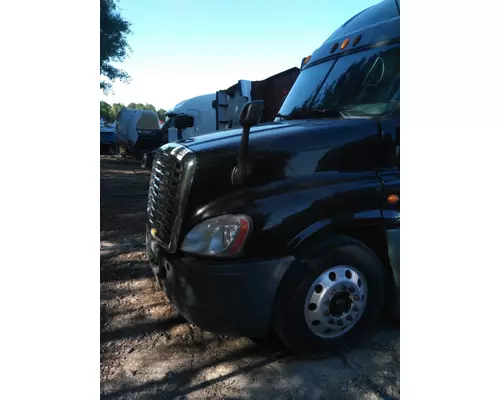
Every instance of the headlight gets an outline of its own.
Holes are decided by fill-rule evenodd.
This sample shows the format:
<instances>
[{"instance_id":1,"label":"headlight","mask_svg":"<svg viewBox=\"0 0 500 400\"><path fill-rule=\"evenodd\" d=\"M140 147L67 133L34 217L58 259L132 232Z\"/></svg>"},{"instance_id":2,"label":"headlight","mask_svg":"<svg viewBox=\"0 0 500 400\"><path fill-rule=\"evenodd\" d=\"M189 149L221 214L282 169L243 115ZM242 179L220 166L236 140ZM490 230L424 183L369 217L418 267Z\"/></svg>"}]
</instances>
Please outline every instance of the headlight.
<instances>
[{"instance_id":1,"label":"headlight","mask_svg":"<svg viewBox=\"0 0 500 400\"><path fill-rule=\"evenodd\" d=\"M248 216L242 215L222 215L202 222L193 228L186 236L181 247L182 251L204 255L220 256L229 257L238 254L241 250L251 230L251 220Z\"/></svg>"}]
</instances>

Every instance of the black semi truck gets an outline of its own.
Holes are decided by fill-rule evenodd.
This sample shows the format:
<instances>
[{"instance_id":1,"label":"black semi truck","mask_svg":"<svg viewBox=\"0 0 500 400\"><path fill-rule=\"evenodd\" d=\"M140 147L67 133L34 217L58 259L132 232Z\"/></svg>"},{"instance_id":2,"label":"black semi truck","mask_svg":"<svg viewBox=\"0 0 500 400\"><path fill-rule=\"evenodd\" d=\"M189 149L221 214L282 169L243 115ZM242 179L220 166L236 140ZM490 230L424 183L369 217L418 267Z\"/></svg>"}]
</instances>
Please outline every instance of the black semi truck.
<instances>
[{"instance_id":1,"label":"black semi truck","mask_svg":"<svg viewBox=\"0 0 500 400\"><path fill-rule=\"evenodd\" d=\"M399 133L400 17L398 0L385 0L356 15L340 27L310 56L303 59L300 73L273 123L258 124L263 108L262 100L249 102L241 110L240 121L242 128L217 132L164 145L156 154L151 175L147 213L147 250L153 273L170 300L187 320L209 331L236 336L264 337L273 332L296 354L326 356L344 350L369 334L384 310L392 309L399 314L399 250L400 210Z\"/></svg>"}]
</instances>

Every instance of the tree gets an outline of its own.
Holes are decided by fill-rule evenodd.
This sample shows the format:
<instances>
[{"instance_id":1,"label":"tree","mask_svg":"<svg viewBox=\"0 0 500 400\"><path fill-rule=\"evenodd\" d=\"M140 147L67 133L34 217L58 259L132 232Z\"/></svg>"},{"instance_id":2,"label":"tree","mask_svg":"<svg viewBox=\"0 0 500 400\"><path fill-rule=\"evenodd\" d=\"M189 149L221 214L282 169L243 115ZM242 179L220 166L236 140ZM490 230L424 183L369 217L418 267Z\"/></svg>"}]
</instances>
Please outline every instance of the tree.
<instances>
[{"instance_id":1,"label":"tree","mask_svg":"<svg viewBox=\"0 0 500 400\"><path fill-rule=\"evenodd\" d=\"M110 105L106 102L104 101L100 101L100 118L104 119L107 122L112 122L112 109Z\"/></svg>"},{"instance_id":2,"label":"tree","mask_svg":"<svg viewBox=\"0 0 500 400\"><path fill-rule=\"evenodd\" d=\"M114 0L100 0L100 74L112 82L116 79L129 83L130 76L124 71L111 65L110 62L123 62L128 55L127 50L130 50L127 40L127 35L131 33L130 26L130 22L122 18L118 11ZM100 86L106 94L111 88L111 83L101 80Z\"/></svg>"},{"instance_id":3,"label":"tree","mask_svg":"<svg viewBox=\"0 0 500 400\"><path fill-rule=\"evenodd\" d=\"M131 103L126 107L129 108L130 108L138 110L148 110L156 112L156 110L154 106L148 103L145 104L141 103Z\"/></svg>"},{"instance_id":4,"label":"tree","mask_svg":"<svg viewBox=\"0 0 500 400\"><path fill-rule=\"evenodd\" d=\"M112 119L115 120L117 119L119 113L124 106L123 104L119 103L114 103L112 106L111 113Z\"/></svg>"},{"instance_id":5,"label":"tree","mask_svg":"<svg viewBox=\"0 0 500 400\"><path fill-rule=\"evenodd\" d=\"M143 109L148 110L155 112L156 112L156 110L154 106L148 103L147 102Z\"/></svg>"},{"instance_id":6,"label":"tree","mask_svg":"<svg viewBox=\"0 0 500 400\"><path fill-rule=\"evenodd\" d=\"M161 121L165 121L166 115L166 110L162 109L159 109L157 112L159 120Z\"/></svg>"}]
</instances>

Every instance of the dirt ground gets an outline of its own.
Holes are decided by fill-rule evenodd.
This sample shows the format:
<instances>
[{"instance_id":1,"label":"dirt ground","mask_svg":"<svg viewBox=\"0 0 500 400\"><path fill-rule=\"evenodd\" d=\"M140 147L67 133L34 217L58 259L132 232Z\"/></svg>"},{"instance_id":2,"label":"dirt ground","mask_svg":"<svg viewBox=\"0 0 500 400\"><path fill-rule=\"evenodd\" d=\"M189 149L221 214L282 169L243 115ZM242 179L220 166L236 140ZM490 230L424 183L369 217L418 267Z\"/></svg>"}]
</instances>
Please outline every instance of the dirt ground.
<instances>
[{"instance_id":1,"label":"dirt ground","mask_svg":"<svg viewBox=\"0 0 500 400\"><path fill-rule=\"evenodd\" d=\"M251 399L400 399L399 353L400 349L399 329L384 321L377 332L362 345L341 357L312 361L298 359L285 350L279 343L256 344L246 338L221 337L202 330L184 320L170 303L153 278L145 253L144 235L149 172L141 169L138 162L111 156L101 156L101 270L101 304L100 308L101 336L100 354L101 398L106 399Z\"/></svg>"}]
</instances>

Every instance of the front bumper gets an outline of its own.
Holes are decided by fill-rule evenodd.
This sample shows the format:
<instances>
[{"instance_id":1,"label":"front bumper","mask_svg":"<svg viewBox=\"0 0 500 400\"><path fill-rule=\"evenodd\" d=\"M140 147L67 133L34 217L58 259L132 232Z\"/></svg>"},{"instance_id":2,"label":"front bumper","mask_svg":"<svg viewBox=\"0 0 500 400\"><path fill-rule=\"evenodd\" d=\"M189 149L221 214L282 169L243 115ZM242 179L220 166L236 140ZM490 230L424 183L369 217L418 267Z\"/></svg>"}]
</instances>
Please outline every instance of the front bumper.
<instances>
[{"instance_id":1,"label":"front bumper","mask_svg":"<svg viewBox=\"0 0 500 400\"><path fill-rule=\"evenodd\" d=\"M295 258L291 257L276 259L249 261L234 260L221 262L212 262L182 255L172 255L166 252L147 231L147 246L150 263L154 274L160 285L176 308L187 320L205 330L224 335L259 337L265 336L269 331L275 295L282 277Z\"/></svg>"}]
</instances>

